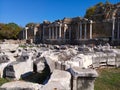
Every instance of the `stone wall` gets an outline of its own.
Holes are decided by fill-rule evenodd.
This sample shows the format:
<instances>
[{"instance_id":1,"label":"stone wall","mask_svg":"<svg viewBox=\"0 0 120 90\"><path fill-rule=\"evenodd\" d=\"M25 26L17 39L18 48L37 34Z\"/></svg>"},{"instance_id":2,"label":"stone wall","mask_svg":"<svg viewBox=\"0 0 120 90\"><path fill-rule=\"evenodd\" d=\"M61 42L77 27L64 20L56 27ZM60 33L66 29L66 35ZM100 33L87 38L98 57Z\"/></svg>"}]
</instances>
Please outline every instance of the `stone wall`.
<instances>
[{"instance_id":1,"label":"stone wall","mask_svg":"<svg viewBox=\"0 0 120 90\"><path fill-rule=\"evenodd\" d=\"M93 38L100 37L111 37L112 33L112 23L108 22L95 22L97 23L93 23Z\"/></svg>"}]
</instances>

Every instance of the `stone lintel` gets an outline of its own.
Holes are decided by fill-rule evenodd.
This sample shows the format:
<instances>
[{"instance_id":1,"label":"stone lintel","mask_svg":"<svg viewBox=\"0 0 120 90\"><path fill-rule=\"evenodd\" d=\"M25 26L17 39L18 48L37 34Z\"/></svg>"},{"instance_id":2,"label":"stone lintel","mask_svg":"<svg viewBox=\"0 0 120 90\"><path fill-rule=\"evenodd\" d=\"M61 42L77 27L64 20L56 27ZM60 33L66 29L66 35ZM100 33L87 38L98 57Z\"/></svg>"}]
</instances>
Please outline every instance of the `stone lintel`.
<instances>
[{"instance_id":1,"label":"stone lintel","mask_svg":"<svg viewBox=\"0 0 120 90\"><path fill-rule=\"evenodd\" d=\"M98 77L98 72L97 74L96 70L92 69L82 69L78 67L73 67L70 69L70 74L71 72L72 76L77 78L80 77L94 77L92 78Z\"/></svg>"}]
</instances>

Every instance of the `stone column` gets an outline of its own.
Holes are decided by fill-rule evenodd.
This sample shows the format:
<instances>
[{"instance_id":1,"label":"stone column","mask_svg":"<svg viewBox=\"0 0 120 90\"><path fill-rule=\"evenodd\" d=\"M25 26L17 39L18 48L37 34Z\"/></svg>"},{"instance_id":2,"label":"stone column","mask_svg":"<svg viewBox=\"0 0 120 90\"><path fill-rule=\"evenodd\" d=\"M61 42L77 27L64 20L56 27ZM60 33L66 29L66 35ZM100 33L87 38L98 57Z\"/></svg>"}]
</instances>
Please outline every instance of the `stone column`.
<instances>
[{"instance_id":1,"label":"stone column","mask_svg":"<svg viewBox=\"0 0 120 90\"><path fill-rule=\"evenodd\" d=\"M36 26L34 29L34 43L36 40L36 33L38 30L38 28Z\"/></svg>"},{"instance_id":2,"label":"stone column","mask_svg":"<svg viewBox=\"0 0 120 90\"><path fill-rule=\"evenodd\" d=\"M82 22L80 22L80 39L82 39Z\"/></svg>"},{"instance_id":3,"label":"stone column","mask_svg":"<svg viewBox=\"0 0 120 90\"><path fill-rule=\"evenodd\" d=\"M119 20L118 22L118 26L117 37L118 41L120 37L119 34L120 34L119 27Z\"/></svg>"},{"instance_id":4,"label":"stone column","mask_svg":"<svg viewBox=\"0 0 120 90\"><path fill-rule=\"evenodd\" d=\"M28 27L25 27L25 37L26 41L28 38L27 33Z\"/></svg>"},{"instance_id":5,"label":"stone column","mask_svg":"<svg viewBox=\"0 0 120 90\"><path fill-rule=\"evenodd\" d=\"M112 40L114 40L114 36L115 26L115 17L112 19L113 21L112 25L113 23L112 30Z\"/></svg>"},{"instance_id":6,"label":"stone column","mask_svg":"<svg viewBox=\"0 0 120 90\"><path fill-rule=\"evenodd\" d=\"M58 33L57 35L58 32L57 33L58 30L57 25L56 27L56 31L55 29L56 35L56 40L58 36Z\"/></svg>"},{"instance_id":7,"label":"stone column","mask_svg":"<svg viewBox=\"0 0 120 90\"><path fill-rule=\"evenodd\" d=\"M52 39L54 39L54 27L52 27Z\"/></svg>"},{"instance_id":8,"label":"stone column","mask_svg":"<svg viewBox=\"0 0 120 90\"><path fill-rule=\"evenodd\" d=\"M51 39L51 27L49 27L49 39Z\"/></svg>"},{"instance_id":9,"label":"stone column","mask_svg":"<svg viewBox=\"0 0 120 90\"><path fill-rule=\"evenodd\" d=\"M62 25L60 23L59 30L59 39L61 39L61 27Z\"/></svg>"},{"instance_id":10,"label":"stone column","mask_svg":"<svg viewBox=\"0 0 120 90\"><path fill-rule=\"evenodd\" d=\"M66 39L66 33L67 25L65 23L64 30L64 39Z\"/></svg>"},{"instance_id":11,"label":"stone column","mask_svg":"<svg viewBox=\"0 0 120 90\"><path fill-rule=\"evenodd\" d=\"M87 35L87 30L86 32L87 24L88 23L85 23L85 27L84 34L84 39L86 39Z\"/></svg>"},{"instance_id":12,"label":"stone column","mask_svg":"<svg viewBox=\"0 0 120 90\"><path fill-rule=\"evenodd\" d=\"M43 38L42 38L44 41L44 34L45 26L43 26Z\"/></svg>"},{"instance_id":13,"label":"stone column","mask_svg":"<svg viewBox=\"0 0 120 90\"><path fill-rule=\"evenodd\" d=\"M92 39L92 20L90 20L90 39Z\"/></svg>"},{"instance_id":14,"label":"stone column","mask_svg":"<svg viewBox=\"0 0 120 90\"><path fill-rule=\"evenodd\" d=\"M78 41L79 37L79 24L78 22L78 27L76 31L76 38Z\"/></svg>"},{"instance_id":15,"label":"stone column","mask_svg":"<svg viewBox=\"0 0 120 90\"><path fill-rule=\"evenodd\" d=\"M71 27L69 30L69 41L71 38Z\"/></svg>"}]
</instances>

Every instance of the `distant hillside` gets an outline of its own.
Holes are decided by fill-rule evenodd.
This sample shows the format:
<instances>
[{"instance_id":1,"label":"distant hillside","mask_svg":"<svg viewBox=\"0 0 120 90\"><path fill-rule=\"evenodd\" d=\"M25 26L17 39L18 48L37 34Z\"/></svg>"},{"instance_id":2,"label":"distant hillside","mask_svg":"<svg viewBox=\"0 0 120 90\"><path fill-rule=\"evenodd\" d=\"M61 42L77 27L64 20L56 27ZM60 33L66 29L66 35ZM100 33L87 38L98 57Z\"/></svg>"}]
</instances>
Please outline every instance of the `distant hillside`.
<instances>
[{"instance_id":1,"label":"distant hillside","mask_svg":"<svg viewBox=\"0 0 120 90\"><path fill-rule=\"evenodd\" d=\"M111 4L111 3L107 1L108 2L104 3L101 2L87 9L85 16L85 18L87 18L91 19L95 21L101 21L111 19L114 17L120 17L120 3L115 4Z\"/></svg>"}]
</instances>

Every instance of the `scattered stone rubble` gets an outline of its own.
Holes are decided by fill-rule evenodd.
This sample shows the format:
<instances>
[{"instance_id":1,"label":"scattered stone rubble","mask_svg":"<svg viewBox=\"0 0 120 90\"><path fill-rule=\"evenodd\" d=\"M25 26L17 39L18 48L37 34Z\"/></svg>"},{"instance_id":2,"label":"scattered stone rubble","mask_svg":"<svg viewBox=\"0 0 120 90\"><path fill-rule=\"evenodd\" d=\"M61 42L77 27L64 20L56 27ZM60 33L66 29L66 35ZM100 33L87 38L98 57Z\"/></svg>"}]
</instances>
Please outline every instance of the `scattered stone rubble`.
<instances>
[{"instance_id":1,"label":"scattered stone rubble","mask_svg":"<svg viewBox=\"0 0 120 90\"><path fill-rule=\"evenodd\" d=\"M39 84L34 84L29 82L19 81L11 81L13 82L8 83L10 82L4 84L4 85L1 86L0 90L41 90L39 89L43 86Z\"/></svg>"},{"instance_id":2,"label":"scattered stone rubble","mask_svg":"<svg viewBox=\"0 0 120 90\"><path fill-rule=\"evenodd\" d=\"M34 72L41 73L44 69L46 67L46 63L49 66L51 74L51 76L47 83L44 85L37 84L27 82L19 81L10 82L3 85L0 88L4 88L4 90L12 90L11 87L16 89L16 88L20 88L19 90L26 88L31 88L26 90L80 90L78 89L85 90L93 90L94 88L94 81L97 76L98 76L96 72L93 68L98 68L103 66L107 66L120 67L120 50L115 48L116 49L112 48L108 43L104 46L101 45L97 46L87 46L85 45L81 46L61 45L63 46L56 45L52 45L40 44L38 45L28 45L27 44L25 48L20 47L16 47L16 51L10 49L3 51L3 49L0 50L0 77L4 77L11 78L17 80L21 79L20 78L30 74L30 72ZM83 85L82 87L83 82L88 82L89 81L88 85L90 85L86 89ZM86 81L85 77L89 77L90 80ZM78 82L75 81L79 80L78 81ZM12 84L16 83L15 84L15 85ZM10 52L13 51L15 52ZM16 87L19 86L21 87Z\"/></svg>"}]
</instances>

